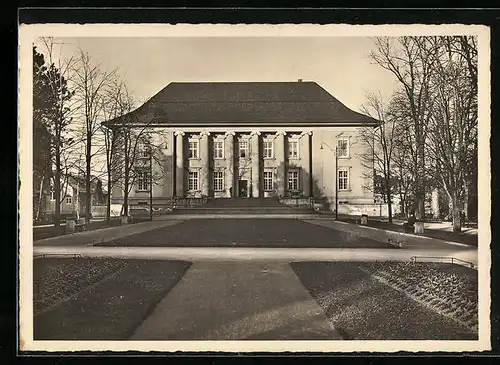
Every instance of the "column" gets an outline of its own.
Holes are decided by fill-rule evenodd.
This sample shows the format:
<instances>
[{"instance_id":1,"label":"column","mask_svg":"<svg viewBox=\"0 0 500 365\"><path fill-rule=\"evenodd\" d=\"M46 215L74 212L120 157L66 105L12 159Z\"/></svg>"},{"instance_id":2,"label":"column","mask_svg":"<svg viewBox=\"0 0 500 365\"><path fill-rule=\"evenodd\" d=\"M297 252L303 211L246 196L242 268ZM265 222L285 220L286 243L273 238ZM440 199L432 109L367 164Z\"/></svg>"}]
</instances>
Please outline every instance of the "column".
<instances>
[{"instance_id":1,"label":"column","mask_svg":"<svg viewBox=\"0 0 500 365\"><path fill-rule=\"evenodd\" d=\"M184 149L184 137L185 133L181 131L178 131L174 133L176 137L176 178L175 187L176 185L175 191L177 197L184 197Z\"/></svg>"},{"instance_id":2,"label":"column","mask_svg":"<svg viewBox=\"0 0 500 365\"><path fill-rule=\"evenodd\" d=\"M260 169L259 141L260 131L253 131L251 134L251 182L252 188L251 192L252 192L251 196L254 198L259 198L259 169Z\"/></svg>"},{"instance_id":3,"label":"column","mask_svg":"<svg viewBox=\"0 0 500 365\"><path fill-rule=\"evenodd\" d=\"M303 194L306 197L310 197L312 194L312 172L310 168L311 157L310 154L310 135L313 133L310 131L305 131L301 133L300 138L301 144L299 153L300 153L302 169L302 175L301 182Z\"/></svg>"},{"instance_id":4,"label":"column","mask_svg":"<svg viewBox=\"0 0 500 365\"><path fill-rule=\"evenodd\" d=\"M277 173L278 191L278 195L282 197L285 195L287 178L285 174L286 173L285 164L285 142L284 137L287 133L283 131L278 131L276 134L275 144L274 146L276 162L278 164Z\"/></svg>"},{"instance_id":5,"label":"column","mask_svg":"<svg viewBox=\"0 0 500 365\"><path fill-rule=\"evenodd\" d=\"M234 186L234 141L235 131L227 131L225 134L225 157L227 162L227 166L225 180L225 188L227 193L227 197L235 196L236 192Z\"/></svg>"},{"instance_id":6,"label":"column","mask_svg":"<svg viewBox=\"0 0 500 365\"><path fill-rule=\"evenodd\" d=\"M202 131L200 134L200 148L201 168L200 185L201 195L208 196L210 184L209 175L209 160L210 156L209 145L209 137L210 133L207 131Z\"/></svg>"}]
</instances>

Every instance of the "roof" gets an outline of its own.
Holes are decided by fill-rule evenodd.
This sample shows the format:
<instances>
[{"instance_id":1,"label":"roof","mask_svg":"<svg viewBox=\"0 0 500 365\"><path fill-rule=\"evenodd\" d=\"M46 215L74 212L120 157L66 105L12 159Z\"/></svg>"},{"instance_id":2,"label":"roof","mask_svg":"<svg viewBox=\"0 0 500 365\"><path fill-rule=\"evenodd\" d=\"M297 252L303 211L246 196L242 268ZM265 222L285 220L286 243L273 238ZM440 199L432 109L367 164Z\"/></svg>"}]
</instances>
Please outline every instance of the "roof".
<instances>
[{"instance_id":1,"label":"roof","mask_svg":"<svg viewBox=\"0 0 500 365\"><path fill-rule=\"evenodd\" d=\"M118 118L105 122L106 125L121 124L143 124L174 126L224 126L297 125L349 125L353 126L376 125L375 119L349 109L315 82L172 82L137 109Z\"/></svg>"}]
</instances>

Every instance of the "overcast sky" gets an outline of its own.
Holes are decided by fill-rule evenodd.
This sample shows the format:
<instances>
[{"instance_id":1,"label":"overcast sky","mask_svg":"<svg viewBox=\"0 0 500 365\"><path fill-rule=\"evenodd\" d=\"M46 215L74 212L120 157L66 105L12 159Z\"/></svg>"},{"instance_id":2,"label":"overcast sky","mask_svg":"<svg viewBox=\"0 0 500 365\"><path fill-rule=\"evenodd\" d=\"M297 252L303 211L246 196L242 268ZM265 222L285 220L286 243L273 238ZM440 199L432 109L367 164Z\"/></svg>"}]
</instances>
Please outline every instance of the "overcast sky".
<instances>
[{"instance_id":1,"label":"overcast sky","mask_svg":"<svg viewBox=\"0 0 500 365\"><path fill-rule=\"evenodd\" d=\"M63 49L64 55L69 55L80 47L105 68L109 70L117 68L135 97L139 100L144 100L152 96L171 82L190 81L295 81L300 78L306 81L315 81L350 108L358 111L363 103L366 90L379 91L387 99L394 89L395 81L390 73L373 64L368 55L373 46L372 40L366 37L259 37L254 38L232 37L193 37L125 38L81 37L79 38L62 38L56 39L65 43Z\"/></svg>"}]
</instances>

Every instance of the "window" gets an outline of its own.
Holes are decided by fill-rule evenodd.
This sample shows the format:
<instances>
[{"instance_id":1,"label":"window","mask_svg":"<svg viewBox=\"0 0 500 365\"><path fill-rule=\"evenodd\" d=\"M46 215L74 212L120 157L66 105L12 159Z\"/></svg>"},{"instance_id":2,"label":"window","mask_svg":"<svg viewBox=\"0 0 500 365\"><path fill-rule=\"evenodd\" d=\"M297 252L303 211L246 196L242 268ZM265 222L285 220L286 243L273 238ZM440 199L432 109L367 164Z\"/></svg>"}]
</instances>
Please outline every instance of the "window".
<instances>
[{"instance_id":1,"label":"window","mask_svg":"<svg viewBox=\"0 0 500 365\"><path fill-rule=\"evenodd\" d=\"M225 158L224 157L224 142L221 140L215 140L213 144L214 148L214 158L219 159Z\"/></svg>"},{"instance_id":2,"label":"window","mask_svg":"<svg viewBox=\"0 0 500 365\"><path fill-rule=\"evenodd\" d=\"M348 190L348 170L346 169L342 169L338 171L338 190Z\"/></svg>"},{"instance_id":3,"label":"window","mask_svg":"<svg viewBox=\"0 0 500 365\"><path fill-rule=\"evenodd\" d=\"M213 181L214 191L223 191L223 186L224 186L223 182L224 178L224 174L223 171L214 171L213 177Z\"/></svg>"},{"instance_id":4,"label":"window","mask_svg":"<svg viewBox=\"0 0 500 365\"><path fill-rule=\"evenodd\" d=\"M299 158L299 141L296 139L289 139L288 144L289 159L290 158Z\"/></svg>"},{"instance_id":5,"label":"window","mask_svg":"<svg viewBox=\"0 0 500 365\"><path fill-rule=\"evenodd\" d=\"M240 141L239 142L239 157L242 158L247 158L248 156L248 141L244 140Z\"/></svg>"},{"instance_id":6,"label":"window","mask_svg":"<svg viewBox=\"0 0 500 365\"><path fill-rule=\"evenodd\" d=\"M189 171L188 182L188 190L191 191L197 191L198 189L198 171Z\"/></svg>"},{"instance_id":7,"label":"window","mask_svg":"<svg viewBox=\"0 0 500 365\"><path fill-rule=\"evenodd\" d=\"M339 139L338 142L337 149L338 157L348 157L349 155L348 144L349 140L347 139Z\"/></svg>"},{"instance_id":8,"label":"window","mask_svg":"<svg viewBox=\"0 0 500 365\"><path fill-rule=\"evenodd\" d=\"M271 140L264 140L263 144L264 154L263 158L272 158L273 156L273 141Z\"/></svg>"},{"instance_id":9,"label":"window","mask_svg":"<svg viewBox=\"0 0 500 365\"><path fill-rule=\"evenodd\" d=\"M299 172L296 170L290 170L288 173L288 190L291 191L295 191L299 190Z\"/></svg>"},{"instance_id":10,"label":"window","mask_svg":"<svg viewBox=\"0 0 500 365\"><path fill-rule=\"evenodd\" d=\"M148 147L144 145L140 145L139 148L139 158L149 158L149 151Z\"/></svg>"},{"instance_id":11,"label":"window","mask_svg":"<svg viewBox=\"0 0 500 365\"><path fill-rule=\"evenodd\" d=\"M274 176L273 171L271 171L267 170L269 171L264 171L264 190L267 191L271 191L273 190L274 182Z\"/></svg>"},{"instance_id":12,"label":"window","mask_svg":"<svg viewBox=\"0 0 500 365\"><path fill-rule=\"evenodd\" d=\"M51 190L50 193L50 200L55 200L55 194L54 190Z\"/></svg>"},{"instance_id":13,"label":"window","mask_svg":"<svg viewBox=\"0 0 500 365\"><path fill-rule=\"evenodd\" d=\"M189 150L189 158L192 159L197 159L199 155L199 141L194 139L190 140L189 140L188 144Z\"/></svg>"},{"instance_id":14,"label":"window","mask_svg":"<svg viewBox=\"0 0 500 365\"><path fill-rule=\"evenodd\" d=\"M137 174L137 189L140 191L148 191L149 187L149 173L146 171L138 171Z\"/></svg>"},{"instance_id":15,"label":"window","mask_svg":"<svg viewBox=\"0 0 500 365\"><path fill-rule=\"evenodd\" d=\"M66 196L66 204L71 204L72 202L72 197L70 196Z\"/></svg>"}]
</instances>

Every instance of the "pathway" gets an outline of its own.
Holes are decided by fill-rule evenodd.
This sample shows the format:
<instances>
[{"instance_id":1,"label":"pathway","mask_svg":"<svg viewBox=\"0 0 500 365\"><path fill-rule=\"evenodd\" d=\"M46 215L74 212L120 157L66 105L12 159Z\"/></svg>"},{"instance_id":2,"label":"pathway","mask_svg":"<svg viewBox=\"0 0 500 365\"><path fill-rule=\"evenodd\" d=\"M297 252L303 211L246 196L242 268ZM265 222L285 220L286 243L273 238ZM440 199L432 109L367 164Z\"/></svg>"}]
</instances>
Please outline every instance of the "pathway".
<instances>
[{"instance_id":1,"label":"pathway","mask_svg":"<svg viewBox=\"0 0 500 365\"><path fill-rule=\"evenodd\" d=\"M131 339L136 340L304 340L328 340L341 339L338 333L328 322L323 311L304 287L288 264L282 263L201 262L193 265L183 278L157 306L152 313L137 329Z\"/></svg>"}]
</instances>

